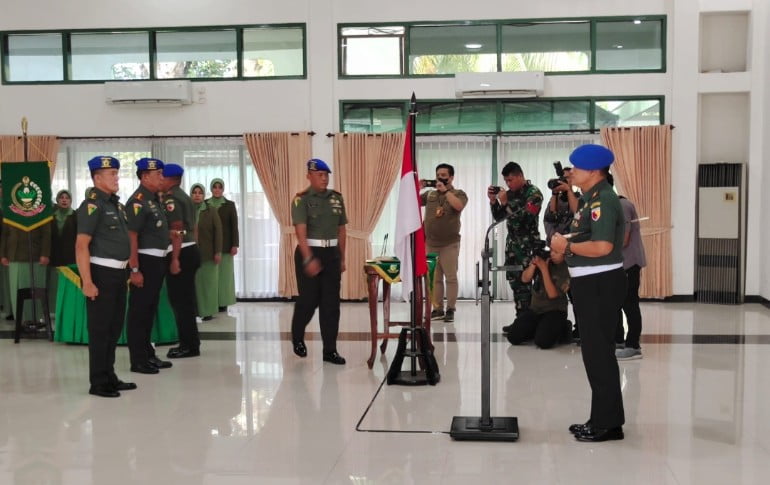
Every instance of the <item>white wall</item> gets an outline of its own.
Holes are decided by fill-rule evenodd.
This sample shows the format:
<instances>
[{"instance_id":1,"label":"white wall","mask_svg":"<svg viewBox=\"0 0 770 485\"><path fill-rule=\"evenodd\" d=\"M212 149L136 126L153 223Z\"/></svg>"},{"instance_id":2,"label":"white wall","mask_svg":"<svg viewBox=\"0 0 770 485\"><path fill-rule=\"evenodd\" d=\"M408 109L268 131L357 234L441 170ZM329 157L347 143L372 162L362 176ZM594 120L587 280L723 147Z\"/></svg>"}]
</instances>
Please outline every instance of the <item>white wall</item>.
<instances>
[{"instance_id":1,"label":"white wall","mask_svg":"<svg viewBox=\"0 0 770 485\"><path fill-rule=\"evenodd\" d=\"M555 0L536 2L529 0L480 0L472 3L429 0L286 0L279 2L244 0L197 0L72 1L26 0L0 16L0 30L143 27L304 22L308 25L308 80L193 83L196 90L204 89L206 102L176 109L134 109L105 105L101 85L43 86L0 86L0 133L18 133L22 115L30 119L30 132L64 136L240 134L244 132L313 130L321 135L338 130L339 99L407 99L414 90L419 98L453 98L452 79L344 80L336 79L336 23L358 22L598 16L668 14L668 72L663 74L587 76L554 76L547 79L546 96L623 95L649 94L666 95L666 121L677 126L673 133L673 167L674 193L672 238L674 253L674 294L689 295L693 292L695 180L699 142L699 39L700 11L752 9L750 69L750 131L748 153L750 168L749 235L747 293L770 297L770 258L760 249L770 242L770 224L760 222L761 209L770 207L762 166L766 150L763 140L770 138L770 102L764 94L764 73L770 57L764 45L768 32L768 8L763 0L687 0ZM332 142L324 136L315 136L314 154L331 159Z\"/></svg>"}]
</instances>

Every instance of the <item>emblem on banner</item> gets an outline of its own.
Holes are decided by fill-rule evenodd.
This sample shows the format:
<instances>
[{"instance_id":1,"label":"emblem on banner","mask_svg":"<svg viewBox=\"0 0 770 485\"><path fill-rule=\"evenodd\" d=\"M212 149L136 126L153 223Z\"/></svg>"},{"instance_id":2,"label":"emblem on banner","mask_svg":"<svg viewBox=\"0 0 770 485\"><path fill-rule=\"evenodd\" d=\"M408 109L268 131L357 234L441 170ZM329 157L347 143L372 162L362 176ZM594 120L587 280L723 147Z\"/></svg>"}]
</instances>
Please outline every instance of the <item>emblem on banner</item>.
<instances>
[{"instance_id":1,"label":"emblem on banner","mask_svg":"<svg viewBox=\"0 0 770 485\"><path fill-rule=\"evenodd\" d=\"M23 176L20 182L13 186L11 193L12 204L10 207L11 211L23 217L31 217L41 213L46 208L46 204L42 202L43 192L39 185L32 180L27 176Z\"/></svg>"}]
</instances>

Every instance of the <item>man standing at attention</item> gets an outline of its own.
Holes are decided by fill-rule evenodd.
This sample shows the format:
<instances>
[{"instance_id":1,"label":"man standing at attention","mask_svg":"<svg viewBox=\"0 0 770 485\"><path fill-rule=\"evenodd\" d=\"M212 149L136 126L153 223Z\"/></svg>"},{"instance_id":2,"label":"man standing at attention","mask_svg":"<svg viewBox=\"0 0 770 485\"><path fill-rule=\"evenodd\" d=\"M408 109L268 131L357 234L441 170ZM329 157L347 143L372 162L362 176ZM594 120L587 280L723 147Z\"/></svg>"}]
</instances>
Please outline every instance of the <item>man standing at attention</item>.
<instances>
[{"instance_id":1,"label":"man standing at attention","mask_svg":"<svg viewBox=\"0 0 770 485\"><path fill-rule=\"evenodd\" d=\"M342 366L346 361L337 351L336 344L339 326L341 273L345 271L346 213L342 194L328 188L330 170L327 164L318 158L307 161L307 177L311 185L294 197L291 208L292 218L298 242L294 257L299 294L295 303L292 321L292 339L294 353L301 357L307 357L307 349L304 341L305 329L317 308L319 308L320 329L323 343L323 360Z\"/></svg>"},{"instance_id":2,"label":"man standing at attention","mask_svg":"<svg viewBox=\"0 0 770 485\"><path fill-rule=\"evenodd\" d=\"M436 168L435 190L421 193L421 203L425 208L426 252L437 253L438 257L433 280L433 290L431 298L433 308L431 319L442 319L446 322L453 322L458 292L458 281L457 277L460 243L461 213L467 203L467 195L461 190L456 189L452 184L454 179L454 166L442 162ZM444 295L445 285L447 298L446 313L444 309ZM421 188L427 187L425 180L421 180Z\"/></svg>"}]
</instances>

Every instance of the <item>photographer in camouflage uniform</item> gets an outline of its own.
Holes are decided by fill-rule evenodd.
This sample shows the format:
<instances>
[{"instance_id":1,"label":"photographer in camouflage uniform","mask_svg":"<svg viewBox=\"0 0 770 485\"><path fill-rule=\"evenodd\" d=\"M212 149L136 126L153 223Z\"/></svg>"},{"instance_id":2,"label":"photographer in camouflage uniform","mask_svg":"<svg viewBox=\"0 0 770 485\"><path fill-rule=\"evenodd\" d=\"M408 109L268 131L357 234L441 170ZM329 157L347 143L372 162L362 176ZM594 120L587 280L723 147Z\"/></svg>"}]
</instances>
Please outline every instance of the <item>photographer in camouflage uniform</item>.
<instances>
[{"instance_id":1,"label":"photographer in camouflage uniform","mask_svg":"<svg viewBox=\"0 0 770 485\"><path fill-rule=\"evenodd\" d=\"M505 265L519 265L523 268L529 266L534 242L540 239L538 227L539 215L543 200L542 192L525 178L521 166L514 162L508 162L501 170L508 189L503 191L501 187L490 186L487 193L491 206L491 211L495 220L507 219L507 225L508 233L506 238ZM529 307L531 299L531 285L521 281L521 271L507 271L506 276L513 291L517 315Z\"/></svg>"}]
</instances>

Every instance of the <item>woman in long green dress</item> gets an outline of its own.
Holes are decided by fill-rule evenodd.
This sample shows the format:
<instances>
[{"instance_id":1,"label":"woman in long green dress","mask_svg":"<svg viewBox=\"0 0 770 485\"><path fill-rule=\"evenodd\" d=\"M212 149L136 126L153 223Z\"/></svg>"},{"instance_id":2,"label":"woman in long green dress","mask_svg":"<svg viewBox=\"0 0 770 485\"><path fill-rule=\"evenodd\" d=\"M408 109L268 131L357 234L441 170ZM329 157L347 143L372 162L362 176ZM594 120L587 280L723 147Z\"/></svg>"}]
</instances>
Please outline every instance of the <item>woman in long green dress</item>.
<instances>
[{"instance_id":1,"label":"woman in long green dress","mask_svg":"<svg viewBox=\"0 0 770 485\"><path fill-rule=\"evenodd\" d=\"M201 267L197 270L195 278L198 314L204 321L209 321L218 310L219 267L222 257L222 226L217 210L211 207L204 201L205 189L203 185L196 183L191 188L190 195L196 210L196 228L197 242L201 257Z\"/></svg>"},{"instance_id":2,"label":"woman in long green dress","mask_svg":"<svg viewBox=\"0 0 770 485\"><path fill-rule=\"evenodd\" d=\"M56 312L55 308L58 284L58 274L57 267L75 264L75 242L77 234L77 222L76 215L72 207L72 198L69 190L64 189L57 192L53 215L54 219L51 229L52 236L51 255L49 267L49 307L52 313Z\"/></svg>"},{"instance_id":3,"label":"woman in long green dress","mask_svg":"<svg viewBox=\"0 0 770 485\"><path fill-rule=\"evenodd\" d=\"M222 245L221 262L219 266L219 284L218 301L219 311L226 311L228 305L236 304L234 268L234 256L238 253L239 241L238 218L235 204L223 196L224 190L224 181L220 178L215 178L210 185L212 197L206 200L209 206L216 208L222 224Z\"/></svg>"}]
</instances>

